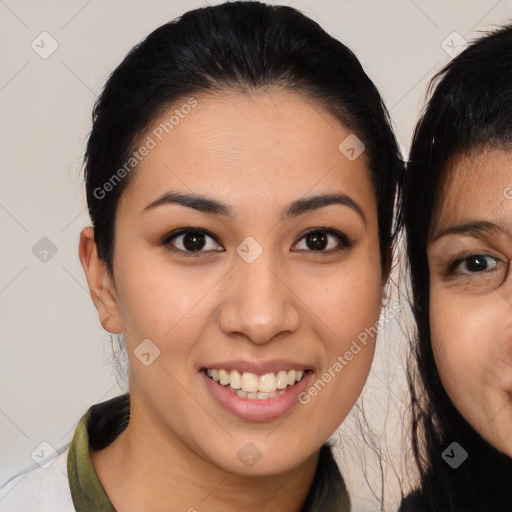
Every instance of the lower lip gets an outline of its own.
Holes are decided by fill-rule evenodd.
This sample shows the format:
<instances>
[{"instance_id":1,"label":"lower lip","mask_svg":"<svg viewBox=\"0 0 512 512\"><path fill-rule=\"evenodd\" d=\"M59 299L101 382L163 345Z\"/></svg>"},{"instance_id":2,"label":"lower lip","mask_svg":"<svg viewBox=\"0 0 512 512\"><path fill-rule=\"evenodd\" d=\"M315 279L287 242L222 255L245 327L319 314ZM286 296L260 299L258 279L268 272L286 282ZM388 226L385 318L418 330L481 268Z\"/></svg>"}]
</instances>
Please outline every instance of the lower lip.
<instances>
[{"instance_id":1,"label":"lower lip","mask_svg":"<svg viewBox=\"0 0 512 512\"><path fill-rule=\"evenodd\" d=\"M299 403L298 398L299 394L307 389L308 383L314 373L308 371L301 381L296 384L292 387L285 390L285 392L275 397L267 399L247 399L240 397L222 385L210 378L202 371L200 373L205 382L209 390L217 401L228 411L234 415L245 420L252 421L267 421L275 419L285 414Z\"/></svg>"}]
</instances>

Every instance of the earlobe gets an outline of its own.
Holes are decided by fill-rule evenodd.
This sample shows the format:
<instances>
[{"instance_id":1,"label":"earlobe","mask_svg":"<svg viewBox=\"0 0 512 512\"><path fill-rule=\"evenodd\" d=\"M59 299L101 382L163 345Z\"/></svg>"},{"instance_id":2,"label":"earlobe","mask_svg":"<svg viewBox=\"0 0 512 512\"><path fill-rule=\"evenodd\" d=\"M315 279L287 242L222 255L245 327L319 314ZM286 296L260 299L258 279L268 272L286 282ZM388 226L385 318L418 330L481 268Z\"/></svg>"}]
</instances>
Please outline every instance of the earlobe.
<instances>
[{"instance_id":1,"label":"earlobe","mask_svg":"<svg viewBox=\"0 0 512 512\"><path fill-rule=\"evenodd\" d=\"M79 258L85 273L92 300L98 312L99 319L104 329L114 334L118 334L122 333L117 302L117 298L114 284L108 272L106 264L98 256L96 244L94 240L94 228L90 226L83 229L80 234L79 249Z\"/></svg>"}]
</instances>

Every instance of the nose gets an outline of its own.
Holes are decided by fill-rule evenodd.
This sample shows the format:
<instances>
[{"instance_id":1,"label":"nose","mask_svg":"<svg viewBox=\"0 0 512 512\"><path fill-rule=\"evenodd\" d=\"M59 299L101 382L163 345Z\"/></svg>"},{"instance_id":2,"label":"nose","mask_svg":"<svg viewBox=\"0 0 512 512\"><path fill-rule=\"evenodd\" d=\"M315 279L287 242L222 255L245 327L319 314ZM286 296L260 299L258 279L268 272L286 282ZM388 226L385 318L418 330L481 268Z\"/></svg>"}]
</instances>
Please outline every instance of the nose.
<instances>
[{"instance_id":1,"label":"nose","mask_svg":"<svg viewBox=\"0 0 512 512\"><path fill-rule=\"evenodd\" d=\"M238 256L226 282L228 299L224 301L218 315L218 325L222 332L228 336L248 339L252 343L260 345L268 343L279 335L295 332L299 328L300 318L298 309L299 299L293 292L293 282L288 282L283 270L263 252L255 262L248 263Z\"/></svg>"}]
</instances>

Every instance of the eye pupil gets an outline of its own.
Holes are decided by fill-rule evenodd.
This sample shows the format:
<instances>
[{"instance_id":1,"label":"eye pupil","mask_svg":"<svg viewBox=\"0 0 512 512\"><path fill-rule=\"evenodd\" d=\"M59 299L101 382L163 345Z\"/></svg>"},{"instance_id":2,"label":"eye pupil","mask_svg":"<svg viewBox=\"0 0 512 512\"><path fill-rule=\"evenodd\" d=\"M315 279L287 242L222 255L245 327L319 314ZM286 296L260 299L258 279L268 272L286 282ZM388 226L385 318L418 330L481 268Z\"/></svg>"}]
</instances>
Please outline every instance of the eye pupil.
<instances>
[{"instance_id":1,"label":"eye pupil","mask_svg":"<svg viewBox=\"0 0 512 512\"><path fill-rule=\"evenodd\" d=\"M466 267L468 271L472 272L476 272L486 270L488 266L488 264L485 258L481 256L476 256L469 258L466 263Z\"/></svg>"},{"instance_id":2,"label":"eye pupil","mask_svg":"<svg viewBox=\"0 0 512 512\"><path fill-rule=\"evenodd\" d=\"M204 233L198 232L190 232L183 235L183 246L189 251L199 251L204 247L205 243L204 237Z\"/></svg>"},{"instance_id":3,"label":"eye pupil","mask_svg":"<svg viewBox=\"0 0 512 512\"><path fill-rule=\"evenodd\" d=\"M327 246L328 242L328 238L325 233L318 232L314 232L307 235L306 242L309 248L313 250L322 250Z\"/></svg>"}]
</instances>

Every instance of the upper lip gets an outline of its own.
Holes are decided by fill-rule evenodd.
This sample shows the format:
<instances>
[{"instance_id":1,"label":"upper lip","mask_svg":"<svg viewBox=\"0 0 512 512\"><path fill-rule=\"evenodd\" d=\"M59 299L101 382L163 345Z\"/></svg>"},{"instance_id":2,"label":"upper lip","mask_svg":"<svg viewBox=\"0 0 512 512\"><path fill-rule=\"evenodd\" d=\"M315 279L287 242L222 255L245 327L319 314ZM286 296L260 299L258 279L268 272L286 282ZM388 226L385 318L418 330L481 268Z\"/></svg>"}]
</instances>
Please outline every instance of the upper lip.
<instances>
[{"instance_id":1,"label":"upper lip","mask_svg":"<svg viewBox=\"0 0 512 512\"><path fill-rule=\"evenodd\" d=\"M284 359L279 359L277 360L255 362L240 360L235 360L211 363L204 366L201 369L234 370L241 373L246 372L253 373L259 375L263 375L267 373L276 373L280 371L301 370L305 371L306 370L311 369L311 365L309 365Z\"/></svg>"}]
</instances>

